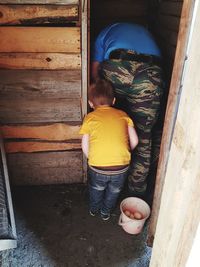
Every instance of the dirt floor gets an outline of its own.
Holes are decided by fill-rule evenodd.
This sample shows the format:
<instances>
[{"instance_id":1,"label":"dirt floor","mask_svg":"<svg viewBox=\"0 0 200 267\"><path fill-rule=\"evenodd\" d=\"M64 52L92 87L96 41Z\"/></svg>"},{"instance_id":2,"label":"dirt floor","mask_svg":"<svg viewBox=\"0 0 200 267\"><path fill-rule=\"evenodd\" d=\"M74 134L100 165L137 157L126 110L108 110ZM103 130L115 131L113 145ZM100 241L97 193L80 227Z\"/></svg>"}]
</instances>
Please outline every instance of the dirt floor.
<instances>
[{"instance_id":1,"label":"dirt floor","mask_svg":"<svg viewBox=\"0 0 200 267\"><path fill-rule=\"evenodd\" d=\"M119 212L119 203L113 214L109 221L104 221L99 217L92 217L88 214L87 201L87 190L85 186L79 185L64 185L60 186L47 186L21 187L13 188L12 191L18 240L18 248L1 253L1 266L6 267L81 267L89 266L90 267L148 267L151 253L151 249L147 247L145 242L146 238L147 224L141 234L133 235L127 234L118 224Z\"/></svg>"}]
</instances>

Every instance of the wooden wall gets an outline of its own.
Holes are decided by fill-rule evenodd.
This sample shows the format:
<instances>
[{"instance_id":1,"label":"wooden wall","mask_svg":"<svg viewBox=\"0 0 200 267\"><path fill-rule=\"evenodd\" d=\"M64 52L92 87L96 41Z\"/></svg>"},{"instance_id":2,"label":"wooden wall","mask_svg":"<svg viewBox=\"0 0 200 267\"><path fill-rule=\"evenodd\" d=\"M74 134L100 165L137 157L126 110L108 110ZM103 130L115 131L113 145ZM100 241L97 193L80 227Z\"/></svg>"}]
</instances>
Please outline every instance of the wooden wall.
<instances>
[{"instance_id":1,"label":"wooden wall","mask_svg":"<svg viewBox=\"0 0 200 267\"><path fill-rule=\"evenodd\" d=\"M0 120L0 129L4 138L11 180L15 184L41 184L83 182L82 167L82 154L78 132L82 118L81 99L82 95L81 80L81 47L80 6L78 0L6 0L2 0L0 7Z\"/></svg>"},{"instance_id":2,"label":"wooden wall","mask_svg":"<svg viewBox=\"0 0 200 267\"><path fill-rule=\"evenodd\" d=\"M166 64L165 69L166 67L167 76L170 78L173 65L175 54L179 29L180 20L183 3L183 0L153 0L151 3L150 20L151 24L150 25L151 30L153 31L157 39L159 45L162 50L165 64Z\"/></svg>"},{"instance_id":3,"label":"wooden wall","mask_svg":"<svg viewBox=\"0 0 200 267\"><path fill-rule=\"evenodd\" d=\"M138 23L143 25L147 25L148 9L148 0L122 0L124 1L118 0L91 0L91 7L90 8L91 12L90 17L91 15L91 34L92 40L93 40L95 36L99 33L101 29L110 24L116 22L133 22Z\"/></svg>"}]
</instances>

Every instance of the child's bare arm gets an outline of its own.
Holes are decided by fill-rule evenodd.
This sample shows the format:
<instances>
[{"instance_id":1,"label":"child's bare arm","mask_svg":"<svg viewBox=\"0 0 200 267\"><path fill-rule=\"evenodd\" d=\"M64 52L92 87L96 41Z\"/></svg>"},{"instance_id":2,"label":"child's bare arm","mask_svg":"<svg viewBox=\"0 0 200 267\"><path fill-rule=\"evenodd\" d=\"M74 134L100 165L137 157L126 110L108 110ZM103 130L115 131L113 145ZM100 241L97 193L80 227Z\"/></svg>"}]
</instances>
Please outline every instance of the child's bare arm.
<instances>
[{"instance_id":1,"label":"child's bare arm","mask_svg":"<svg viewBox=\"0 0 200 267\"><path fill-rule=\"evenodd\" d=\"M84 134L82 137L82 150L85 156L88 158L89 146L89 134Z\"/></svg>"},{"instance_id":2,"label":"child's bare arm","mask_svg":"<svg viewBox=\"0 0 200 267\"><path fill-rule=\"evenodd\" d=\"M130 146L131 150L132 150L137 146L138 142L138 138L135 128L131 126L128 126L128 131Z\"/></svg>"}]
</instances>

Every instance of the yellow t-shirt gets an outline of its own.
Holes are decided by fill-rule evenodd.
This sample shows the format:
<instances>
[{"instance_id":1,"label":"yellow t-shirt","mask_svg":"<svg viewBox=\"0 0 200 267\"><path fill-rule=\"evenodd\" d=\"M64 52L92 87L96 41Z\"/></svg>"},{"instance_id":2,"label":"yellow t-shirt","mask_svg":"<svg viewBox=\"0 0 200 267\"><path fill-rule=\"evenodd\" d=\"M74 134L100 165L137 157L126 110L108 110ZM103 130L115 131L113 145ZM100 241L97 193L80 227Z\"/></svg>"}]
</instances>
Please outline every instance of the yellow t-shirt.
<instances>
[{"instance_id":1,"label":"yellow t-shirt","mask_svg":"<svg viewBox=\"0 0 200 267\"><path fill-rule=\"evenodd\" d=\"M92 112L86 115L79 133L82 134L89 134L89 147L88 164L92 166L113 166L124 165L129 164L131 156L130 153L129 141L128 132L128 125L133 127L133 123L126 113L120 110L107 106L101 106L96 109Z\"/></svg>"}]
</instances>

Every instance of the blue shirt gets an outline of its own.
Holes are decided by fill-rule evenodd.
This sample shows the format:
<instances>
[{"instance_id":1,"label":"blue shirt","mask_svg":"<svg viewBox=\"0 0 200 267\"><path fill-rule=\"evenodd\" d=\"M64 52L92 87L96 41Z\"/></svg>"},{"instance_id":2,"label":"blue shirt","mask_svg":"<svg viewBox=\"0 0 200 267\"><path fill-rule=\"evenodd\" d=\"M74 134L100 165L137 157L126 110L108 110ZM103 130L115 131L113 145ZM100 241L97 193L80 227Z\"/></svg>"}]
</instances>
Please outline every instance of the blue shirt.
<instances>
[{"instance_id":1,"label":"blue shirt","mask_svg":"<svg viewBox=\"0 0 200 267\"><path fill-rule=\"evenodd\" d=\"M93 54L93 61L101 62L105 60L109 59L110 52L116 49L126 49L133 50L138 53L161 56L160 51L153 38L150 32L142 26L136 24L122 23L116 23L109 26L104 29L98 36L95 43Z\"/></svg>"}]
</instances>

